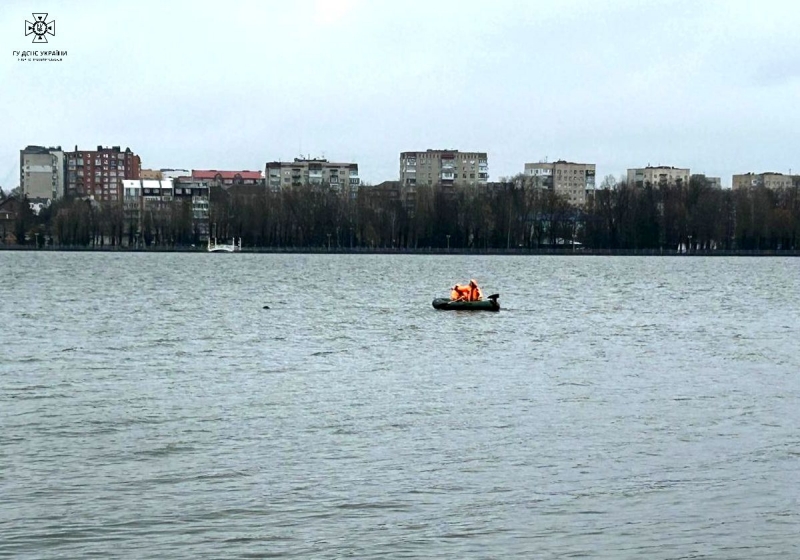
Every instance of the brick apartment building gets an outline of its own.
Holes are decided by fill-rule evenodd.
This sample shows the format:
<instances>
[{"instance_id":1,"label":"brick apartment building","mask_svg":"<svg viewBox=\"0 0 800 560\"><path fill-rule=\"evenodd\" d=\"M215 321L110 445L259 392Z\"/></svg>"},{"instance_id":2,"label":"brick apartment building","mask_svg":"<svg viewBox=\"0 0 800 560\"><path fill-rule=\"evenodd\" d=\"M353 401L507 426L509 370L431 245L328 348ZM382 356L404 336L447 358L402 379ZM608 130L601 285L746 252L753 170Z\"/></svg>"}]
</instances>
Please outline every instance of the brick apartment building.
<instances>
[{"instance_id":1,"label":"brick apartment building","mask_svg":"<svg viewBox=\"0 0 800 560\"><path fill-rule=\"evenodd\" d=\"M123 202L122 180L140 180L141 168L140 157L132 152L130 148L123 150L118 146L110 147L97 146L96 150L80 150L76 146L74 151L66 153L67 178L64 192L69 196L85 197L104 202Z\"/></svg>"}]
</instances>

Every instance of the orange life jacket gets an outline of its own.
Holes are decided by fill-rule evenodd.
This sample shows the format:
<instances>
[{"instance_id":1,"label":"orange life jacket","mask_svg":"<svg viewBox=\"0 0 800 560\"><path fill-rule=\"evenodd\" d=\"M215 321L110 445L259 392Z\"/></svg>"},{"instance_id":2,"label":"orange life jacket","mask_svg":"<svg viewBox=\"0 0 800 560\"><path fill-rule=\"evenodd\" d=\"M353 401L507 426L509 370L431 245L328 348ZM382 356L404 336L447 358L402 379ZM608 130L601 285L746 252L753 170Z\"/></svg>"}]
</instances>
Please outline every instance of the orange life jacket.
<instances>
[{"instance_id":1,"label":"orange life jacket","mask_svg":"<svg viewBox=\"0 0 800 560\"><path fill-rule=\"evenodd\" d=\"M455 289L458 293L458 299L469 300L471 290L469 286L456 285Z\"/></svg>"},{"instance_id":2,"label":"orange life jacket","mask_svg":"<svg viewBox=\"0 0 800 560\"><path fill-rule=\"evenodd\" d=\"M453 288L451 291L450 295L450 299L454 301L455 300L456 300L461 296L456 288Z\"/></svg>"}]
</instances>

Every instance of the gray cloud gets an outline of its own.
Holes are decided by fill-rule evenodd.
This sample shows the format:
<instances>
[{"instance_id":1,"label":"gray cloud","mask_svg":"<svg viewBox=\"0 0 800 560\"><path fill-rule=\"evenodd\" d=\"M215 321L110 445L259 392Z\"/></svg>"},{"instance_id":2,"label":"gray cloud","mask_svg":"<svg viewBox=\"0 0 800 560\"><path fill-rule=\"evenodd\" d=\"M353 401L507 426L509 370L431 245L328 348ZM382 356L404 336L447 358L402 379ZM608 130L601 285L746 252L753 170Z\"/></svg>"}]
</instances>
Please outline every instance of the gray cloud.
<instances>
[{"instance_id":1,"label":"gray cloud","mask_svg":"<svg viewBox=\"0 0 800 560\"><path fill-rule=\"evenodd\" d=\"M792 2L676 1L598 3L578 0L559 2L372 2L364 0L309 0L297 2L140 2L134 10L118 11L113 4L98 2L56 2L47 8L58 23L58 34L49 45L70 53L62 63L18 63L10 51L30 47L20 31L33 6L30 2L6 3L0 15L0 104L5 112L0 140L0 186L16 185L19 149L30 143L90 147L98 144L132 146L147 167L260 169L267 160L292 158L302 153L360 162L363 178L373 182L397 177L399 151L442 147L489 151L491 178L520 172L524 163L547 157L596 162L601 175L648 163L687 166L730 181L731 173L800 167L792 142L800 119L794 107L800 88L795 35L800 13Z\"/></svg>"}]
</instances>

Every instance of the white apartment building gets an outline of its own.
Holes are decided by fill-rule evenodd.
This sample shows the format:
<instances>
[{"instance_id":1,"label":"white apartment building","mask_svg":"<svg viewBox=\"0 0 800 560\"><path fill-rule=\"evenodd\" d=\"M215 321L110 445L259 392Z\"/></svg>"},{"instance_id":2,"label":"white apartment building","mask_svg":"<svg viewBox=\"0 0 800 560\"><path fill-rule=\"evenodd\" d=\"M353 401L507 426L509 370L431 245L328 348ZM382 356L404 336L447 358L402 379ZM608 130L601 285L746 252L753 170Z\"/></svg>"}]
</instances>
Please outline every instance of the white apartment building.
<instances>
[{"instance_id":1,"label":"white apartment building","mask_svg":"<svg viewBox=\"0 0 800 560\"><path fill-rule=\"evenodd\" d=\"M796 175L787 175L775 172L767 172L758 174L750 172L745 174L734 174L732 177L732 188L737 189L759 187L763 187L771 189L788 188L792 186L800 177Z\"/></svg>"},{"instance_id":2,"label":"white apartment building","mask_svg":"<svg viewBox=\"0 0 800 560\"><path fill-rule=\"evenodd\" d=\"M587 198L587 194L593 192L596 187L596 164L570 162L563 160L553 162L525 163L524 168L524 175L529 179L529 183L536 187L551 189L556 193L565 197L572 205L585 205Z\"/></svg>"},{"instance_id":3,"label":"white apartment building","mask_svg":"<svg viewBox=\"0 0 800 560\"><path fill-rule=\"evenodd\" d=\"M172 179L152 180L140 179L138 180L122 180L123 198L124 202L128 203L141 200L153 202L167 202L172 200L174 196L174 187Z\"/></svg>"},{"instance_id":4,"label":"white apartment building","mask_svg":"<svg viewBox=\"0 0 800 560\"><path fill-rule=\"evenodd\" d=\"M401 152L400 157L400 183L402 189L412 189L418 185L433 185L440 184L444 186L485 184L489 179L488 157L486 152L460 152L456 150L435 150L429 149L423 152Z\"/></svg>"},{"instance_id":5,"label":"white apartment building","mask_svg":"<svg viewBox=\"0 0 800 560\"><path fill-rule=\"evenodd\" d=\"M296 158L291 162L283 162L277 161L267 163L265 172L266 184L273 191L287 187L305 185L329 185L331 189L346 192L356 193L360 185L360 181L357 163L344 163L332 162L325 159L312 159Z\"/></svg>"},{"instance_id":6,"label":"white apartment building","mask_svg":"<svg viewBox=\"0 0 800 560\"><path fill-rule=\"evenodd\" d=\"M60 146L47 148L40 146L28 146L20 152L20 185L24 194L31 200L51 200L63 197L64 191L65 155Z\"/></svg>"},{"instance_id":7,"label":"white apartment building","mask_svg":"<svg viewBox=\"0 0 800 560\"><path fill-rule=\"evenodd\" d=\"M648 184L653 186L664 185L676 186L689 184L690 172L689 168L679 168L667 166L648 166L644 168L633 168L627 170L627 181L629 185L642 187Z\"/></svg>"}]
</instances>

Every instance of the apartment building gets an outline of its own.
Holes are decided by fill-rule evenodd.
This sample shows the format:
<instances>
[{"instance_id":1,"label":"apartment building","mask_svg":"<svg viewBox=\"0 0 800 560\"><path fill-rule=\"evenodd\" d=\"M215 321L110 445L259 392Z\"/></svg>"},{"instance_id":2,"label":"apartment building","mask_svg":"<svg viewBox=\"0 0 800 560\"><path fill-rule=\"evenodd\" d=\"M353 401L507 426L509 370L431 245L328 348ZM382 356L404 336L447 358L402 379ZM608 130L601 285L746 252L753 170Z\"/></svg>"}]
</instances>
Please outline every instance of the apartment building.
<instances>
[{"instance_id":1,"label":"apartment building","mask_svg":"<svg viewBox=\"0 0 800 560\"><path fill-rule=\"evenodd\" d=\"M182 169L162 168L160 169L142 169L140 175L140 179L151 180L155 180L176 179L180 177L191 177L192 173L189 169ZM224 174L229 172L220 172ZM255 173L253 172L244 172L247 173Z\"/></svg>"},{"instance_id":2,"label":"apartment building","mask_svg":"<svg viewBox=\"0 0 800 560\"><path fill-rule=\"evenodd\" d=\"M284 162L276 161L267 163L265 173L267 186L274 191L284 187L328 184L332 189L356 193L360 185L358 163L347 163L331 162L326 159L314 159L296 158L291 162Z\"/></svg>"},{"instance_id":3,"label":"apartment building","mask_svg":"<svg viewBox=\"0 0 800 560\"><path fill-rule=\"evenodd\" d=\"M207 181L194 179L190 176L182 175L172 179L174 188L174 199L177 201L184 200L191 201L192 215L194 228L201 239L207 239L209 231L210 184ZM170 170L177 174L186 170Z\"/></svg>"},{"instance_id":4,"label":"apartment building","mask_svg":"<svg viewBox=\"0 0 800 560\"><path fill-rule=\"evenodd\" d=\"M364 189L362 195L367 205L379 208L383 207L387 204L395 202L401 199L401 187L399 181L384 181L376 185Z\"/></svg>"},{"instance_id":5,"label":"apartment building","mask_svg":"<svg viewBox=\"0 0 800 560\"><path fill-rule=\"evenodd\" d=\"M175 179L180 178L191 177L191 171L186 169L181 169L163 168L159 170L161 171L162 179Z\"/></svg>"},{"instance_id":6,"label":"apartment building","mask_svg":"<svg viewBox=\"0 0 800 560\"><path fill-rule=\"evenodd\" d=\"M206 181L211 186L227 188L234 185L263 185L263 174L259 171L252 171L248 170L234 171L212 170L192 170L191 175L192 179L200 181Z\"/></svg>"},{"instance_id":7,"label":"apartment building","mask_svg":"<svg viewBox=\"0 0 800 560\"><path fill-rule=\"evenodd\" d=\"M161 170L149 169L142 169L140 173L140 179L147 180L161 180L164 178Z\"/></svg>"},{"instance_id":8,"label":"apartment building","mask_svg":"<svg viewBox=\"0 0 800 560\"><path fill-rule=\"evenodd\" d=\"M174 194L174 185L172 179L160 180L138 179L134 180L122 180L123 197L123 202L126 209L141 209L146 203L161 202L169 202L173 200Z\"/></svg>"},{"instance_id":9,"label":"apartment building","mask_svg":"<svg viewBox=\"0 0 800 560\"><path fill-rule=\"evenodd\" d=\"M126 223L132 237L135 237L137 246L141 235L145 232L143 224L146 211L159 211L173 199L173 187L172 180L140 179L134 180L122 180L121 185L123 197L123 210Z\"/></svg>"},{"instance_id":10,"label":"apartment building","mask_svg":"<svg viewBox=\"0 0 800 560\"><path fill-rule=\"evenodd\" d=\"M423 152L418 151L404 152L400 153L400 185L405 190L412 190L418 185L434 185L439 184L443 186L485 184L489 177L487 152L460 152L456 150L438 150L428 149Z\"/></svg>"},{"instance_id":11,"label":"apartment building","mask_svg":"<svg viewBox=\"0 0 800 560\"><path fill-rule=\"evenodd\" d=\"M689 168L679 168L667 166L648 166L644 168L633 168L627 170L627 181L629 185L642 187L648 184L653 186L662 185L667 185L676 186L689 184L690 172Z\"/></svg>"},{"instance_id":12,"label":"apartment building","mask_svg":"<svg viewBox=\"0 0 800 560\"><path fill-rule=\"evenodd\" d=\"M63 197L64 193L65 161L65 155L61 147L28 146L20 152L20 185L23 193L31 200L51 200Z\"/></svg>"},{"instance_id":13,"label":"apartment building","mask_svg":"<svg viewBox=\"0 0 800 560\"><path fill-rule=\"evenodd\" d=\"M587 194L594 191L596 184L596 164L580 163L559 160L551 163L545 162L524 164L524 175L529 179L529 183L536 187L550 189L568 199L572 205L585 205L587 198Z\"/></svg>"},{"instance_id":14,"label":"apartment building","mask_svg":"<svg viewBox=\"0 0 800 560\"><path fill-rule=\"evenodd\" d=\"M732 188L737 189L759 187L763 187L771 189L786 188L792 187L794 183L800 179L800 176L794 175L787 175L775 172L755 173L750 172L743 174L734 174L732 177Z\"/></svg>"},{"instance_id":15,"label":"apartment building","mask_svg":"<svg viewBox=\"0 0 800 560\"><path fill-rule=\"evenodd\" d=\"M66 194L73 196L84 197L99 201L114 201L123 202L122 180L135 180L140 178L141 170L141 164L140 157L132 152L130 148L123 150L118 146L109 147L97 146L96 150L87 151L81 150L76 146L74 151L65 153L67 166Z\"/></svg>"},{"instance_id":16,"label":"apartment building","mask_svg":"<svg viewBox=\"0 0 800 560\"><path fill-rule=\"evenodd\" d=\"M145 211L158 211L172 203L180 203L184 201L191 204L193 225L201 239L207 238L208 232L209 210L209 196L210 188L208 182L187 177L182 177L177 179L170 178L158 180L139 179L135 180L123 180L122 185L124 197L123 204L126 220L130 224L135 224L136 231L141 233L142 227L142 221Z\"/></svg>"}]
</instances>

